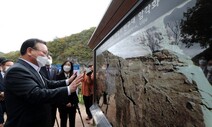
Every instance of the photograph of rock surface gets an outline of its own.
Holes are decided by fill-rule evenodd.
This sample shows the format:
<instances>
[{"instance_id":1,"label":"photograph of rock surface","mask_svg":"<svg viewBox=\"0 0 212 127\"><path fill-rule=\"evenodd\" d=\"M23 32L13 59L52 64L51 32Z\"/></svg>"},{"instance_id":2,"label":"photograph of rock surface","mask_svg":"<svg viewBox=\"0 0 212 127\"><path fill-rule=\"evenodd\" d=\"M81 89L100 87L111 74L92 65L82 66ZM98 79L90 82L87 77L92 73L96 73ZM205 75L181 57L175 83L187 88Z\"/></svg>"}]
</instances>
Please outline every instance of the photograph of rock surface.
<instances>
[{"instance_id":1,"label":"photograph of rock surface","mask_svg":"<svg viewBox=\"0 0 212 127\"><path fill-rule=\"evenodd\" d=\"M206 5L212 6L211 1L201 0L153 0L146 4L144 8L102 45L96 51L96 71L97 87L96 91L97 95L97 102L113 127L212 127L212 84L200 66L199 60L204 57L208 61L212 60L212 46L210 38L205 34L201 34L205 40L198 39L197 31L195 37L191 31L194 31L190 20L194 19L198 22L195 18L198 14L207 13L200 7L208 7ZM158 2L158 5L153 8L153 2ZM210 22L210 29L211 31L212 22ZM147 7L151 8L149 11ZM200 12L197 13L198 8Z\"/></svg>"}]
</instances>

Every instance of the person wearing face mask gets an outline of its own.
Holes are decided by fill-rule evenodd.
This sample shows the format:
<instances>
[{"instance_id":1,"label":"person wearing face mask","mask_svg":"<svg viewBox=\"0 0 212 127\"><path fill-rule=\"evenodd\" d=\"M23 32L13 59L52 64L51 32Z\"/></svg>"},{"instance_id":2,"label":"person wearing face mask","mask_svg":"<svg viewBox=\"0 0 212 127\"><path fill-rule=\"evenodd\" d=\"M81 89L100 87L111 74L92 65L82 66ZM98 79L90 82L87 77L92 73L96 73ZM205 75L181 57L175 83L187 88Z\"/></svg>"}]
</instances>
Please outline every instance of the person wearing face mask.
<instances>
[{"instance_id":1,"label":"person wearing face mask","mask_svg":"<svg viewBox=\"0 0 212 127\"><path fill-rule=\"evenodd\" d=\"M4 57L0 57L0 91L2 91L4 90L3 85L3 72L1 62L7 58ZM3 112L1 104L0 105L0 127L3 127L4 120L3 117L4 119L3 114L2 112ZM0 101L4 99L4 94L3 94L0 92Z\"/></svg>"},{"instance_id":2,"label":"person wearing face mask","mask_svg":"<svg viewBox=\"0 0 212 127\"><path fill-rule=\"evenodd\" d=\"M207 68L208 72L207 74L207 78L211 85L212 85L212 59L210 59L207 64Z\"/></svg>"},{"instance_id":3,"label":"person wearing face mask","mask_svg":"<svg viewBox=\"0 0 212 127\"><path fill-rule=\"evenodd\" d=\"M207 59L206 61L205 57L201 57L199 60L199 66L202 70L205 75L206 77L207 75Z\"/></svg>"},{"instance_id":4,"label":"person wearing face mask","mask_svg":"<svg viewBox=\"0 0 212 127\"><path fill-rule=\"evenodd\" d=\"M48 59L48 49L46 45L46 42L39 39L33 39L29 39L23 42L21 46L20 53L21 55L17 62L7 70L4 78L5 90L5 100L7 112L7 119L4 127L51 127L51 104L58 103L67 103L69 100L69 95L76 91L77 88L82 79L83 75L78 75L80 76L73 75L69 78L64 80L55 81L46 79L46 78L41 76L39 72L41 67L45 65Z\"/></svg>"},{"instance_id":5,"label":"person wearing face mask","mask_svg":"<svg viewBox=\"0 0 212 127\"><path fill-rule=\"evenodd\" d=\"M75 127L76 110L79 101L76 92L72 93L69 97L69 101L68 103L60 104L58 107L60 115L61 124L60 127L66 127L67 123L68 116L69 118L69 127ZM58 81L59 80L70 78L71 74L72 76L74 72L73 69L73 63L70 61L68 60L64 62L61 66L61 71L57 77Z\"/></svg>"},{"instance_id":6,"label":"person wearing face mask","mask_svg":"<svg viewBox=\"0 0 212 127\"><path fill-rule=\"evenodd\" d=\"M58 71L57 67L53 66L52 63L52 58L49 54L48 57L47 55L48 59L45 66L41 67L40 71L41 75L45 77L46 79L51 80L56 80L56 77L59 71ZM53 104L51 105L52 111L51 110L52 121L51 119L52 124L51 127L54 127L55 122L56 118L57 104Z\"/></svg>"},{"instance_id":7,"label":"person wearing face mask","mask_svg":"<svg viewBox=\"0 0 212 127\"><path fill-rule=\"evenodd\" d=\"M4 75L1 63L3 61L7 58L4 57L0 57L0 83L3 83L3 77ZM0 84L0 89L3 89L1 86Z\"/></svg>"},{"instance_id":8,"label":"person wearing face mask","mask_svg":"<svg viewBox=\"0 0 212 127\"><path fill-rule=\"evenodd\" d=\"M0 85L0 103L1 107L0 114L0 127L3 126L4 120L4 115L6 112L6 110L4 98L4 86L3 79L5 74L10 67L14 64L12 60L6 59L4 59L1 63L2 73L1 71L1 75L0 79L1 78L0 82L1 80Z\"/></svg>"},{"instance_id":9,"label":"person wearing face mask","mask_svg":"<svg viewBox=\"0 0 212 127\"><path fill-rule=\"evenodd\" d=\"M93 65L89 65L88 68L85 68L84 73L83 79L82 82L82 93L85 106L87 116L86 119L88 122L88 124L90 124L92 119L93 118L91 113L89 109L92 106L93 102L94 86L94 78L93 69Z\"/></svg>"},{"instance_id":10,"label":"person wearing face mask","mask_svg":"<svg viewBox=\"0 0 212 127\"><path fill-rule=\"evenodd\" d=\"M56 66L53 66L52 63L52 58L49 54L48 56L48 60L46 62L45 66L41 67L40 73L43 74L41 75L50 80L56 80L56 77L59 71Z\"/></svg>"},{"instance_id":11,"label":"person wearing face mask","mask_svg":"<svg viewBox=\"0 0 212 127\"><path fill-rule=\"evenodd\" d=\"M15 63L13 61L9 59L6 59L1 62L3 74L4 73L5 75L6 71Z\"/></svg>"}]
</instances>

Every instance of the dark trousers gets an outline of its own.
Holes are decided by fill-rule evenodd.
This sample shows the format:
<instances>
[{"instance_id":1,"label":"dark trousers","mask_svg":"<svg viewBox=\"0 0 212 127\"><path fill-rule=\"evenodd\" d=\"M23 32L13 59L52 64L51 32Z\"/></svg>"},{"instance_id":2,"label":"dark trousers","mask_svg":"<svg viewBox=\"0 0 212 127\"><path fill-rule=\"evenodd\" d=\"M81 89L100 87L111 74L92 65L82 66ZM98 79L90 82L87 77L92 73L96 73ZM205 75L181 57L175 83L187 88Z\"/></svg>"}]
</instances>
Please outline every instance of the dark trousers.
<instances>
[{"instance_id":1,"label":"dark trousers","mask_svg":"<svg viewBox=\"0 0 212 127\"><path fill-rule=\"evenodd\" d=\"M4 113L6 113L6 110L5 101L1 101L0 104L0 124L3 124L4 122Z\"/></svg>"},{"instance_id":2,"label":"dark trousers","mask_svg":"<svg viewBox=\"0 0 212 127\"><path fill-rule=\"evenodd\" d=\"M83 96L84 103L86 110L86 112L89 118L92 118L92 115L89 109L92 105L93 103L93 95L89 96Z\"/></svg>"},{"instance_id":3,"label":"dark trousers","mask_svg":"<svg viewBox=\"0 0 212 127\"><path fill-rule=\"evenodd\" d=\"M68 107L67 107L64 105L60 106L59 107L59 111L60 115L61 125L60 127L66 127L67 125L67 120L69 116L69 127L75 127L75 123L76 111L76 106Z\"/></svg>"},{"instance_id":4,"label":"dark trousers","mask_svg":"<svg viewBox=\"0 0 212 127\"><path fill-rule=\"evenodd\" d=\"M52 108L51 111L52 114L50 115L52 116L51 121L51 127L54 127L56 117L57 105L54 104L50 107Z\"/></svg>"}]
</instances>

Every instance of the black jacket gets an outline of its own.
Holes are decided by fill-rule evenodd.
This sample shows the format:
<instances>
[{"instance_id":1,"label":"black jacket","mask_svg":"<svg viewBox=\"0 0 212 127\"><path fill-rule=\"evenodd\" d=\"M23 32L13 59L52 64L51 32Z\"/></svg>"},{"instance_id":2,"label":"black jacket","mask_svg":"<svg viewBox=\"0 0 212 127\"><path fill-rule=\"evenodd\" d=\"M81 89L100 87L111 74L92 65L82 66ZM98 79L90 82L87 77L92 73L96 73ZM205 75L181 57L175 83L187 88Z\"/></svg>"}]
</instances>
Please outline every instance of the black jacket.
<instances>
[{"instance_id":1,"label":"black jacket","mask_svg":"<svg viewBox=\"0 0 212 127\"><path fill-rule=\"evenodd\" d=\"M49 115L51 111L50 104L55 103L64 103L68 102L68 92L65 80L59 81L50 81L43 77L43 82L37 71L30 65L26 62L19 58L18 62L13 65L7 72L4 79L5 87L5 99L7 111L7 120L4 127L50 127L51 116Z\"/></svg>"},{"instance_id":2,"label":"black jacket","mask_svg":"<svg viewBox=\"0 0 212 127\"><path fill-rule=\"evenodd\" d=\"M45 77L49 80L56 80L57 74L58 74L58 70L55 66L51 66L50 70L50 74L48 74L46 67L46 66L42 67L41 66L40 73L41 75Z\"/></svg>"},{"instance_id":3,"label":"black jacket","mask_svg":"<svg viewBox=\"0 0 212 127\"><path fill-rule=\"evenodd\" d=\"M71 94L68 98L70 99L68 99L71 104L78 104L79 100L78 101L78 97L76 93L77 92L75 92L71 93ZM59 76L58 74L56 79L58 80L62 80L66 79L65 74L63 73L59 73ZM66 105L65 103L64 106Z\"/></svg>"}]
</instances>

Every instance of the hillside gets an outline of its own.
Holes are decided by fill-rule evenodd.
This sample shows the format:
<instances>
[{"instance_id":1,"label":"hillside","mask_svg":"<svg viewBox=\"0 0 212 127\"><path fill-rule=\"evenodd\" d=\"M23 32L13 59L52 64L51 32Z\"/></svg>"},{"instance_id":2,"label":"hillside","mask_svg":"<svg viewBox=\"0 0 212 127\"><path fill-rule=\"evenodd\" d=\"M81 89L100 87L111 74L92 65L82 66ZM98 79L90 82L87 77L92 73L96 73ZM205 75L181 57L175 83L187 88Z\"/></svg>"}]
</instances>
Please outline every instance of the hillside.
<instances>
[{"instance_id":1,"label":"hillside","mask_svg":"<svg viewBox=\"0 0 212 127\"><path fill-rule=\"evenodd\" d=\"M83 30L82 32L74 34L61 38L56 38L52 41L47 42L47 44L49 51L51 54L53 58L53 63L56 64L60 64L67 59L72 59L75 63L76 61L83 64L87 64L87 63L92 61L92 57L93 55L92 51L88 46L87 44L95 29L95 27L93 27L87 30ZM5 53L0 53L0 57L5 57L14 61L15 61L18 59L19 55L19 51L11 51L11 52L4 54Z\"/></svg>"},{"instance_id":2,"label":"hillside","mask_svg":"<svg viewBox=\"0 0 212 127\"><path fill-rule=\"evenodd\" d=\"M47 44L49 49L49 51L52 55L55 64L56 63L62 63L68 58L72 60L76 60L80 63L86 63L90 61L92 61L92 51L87 45L88 41L92 35L93 31L94 33L95 28L94 27L87 30L83 30L82 32L75 34L62 38L57 38Z\"/></svg>"}]
</instances>

